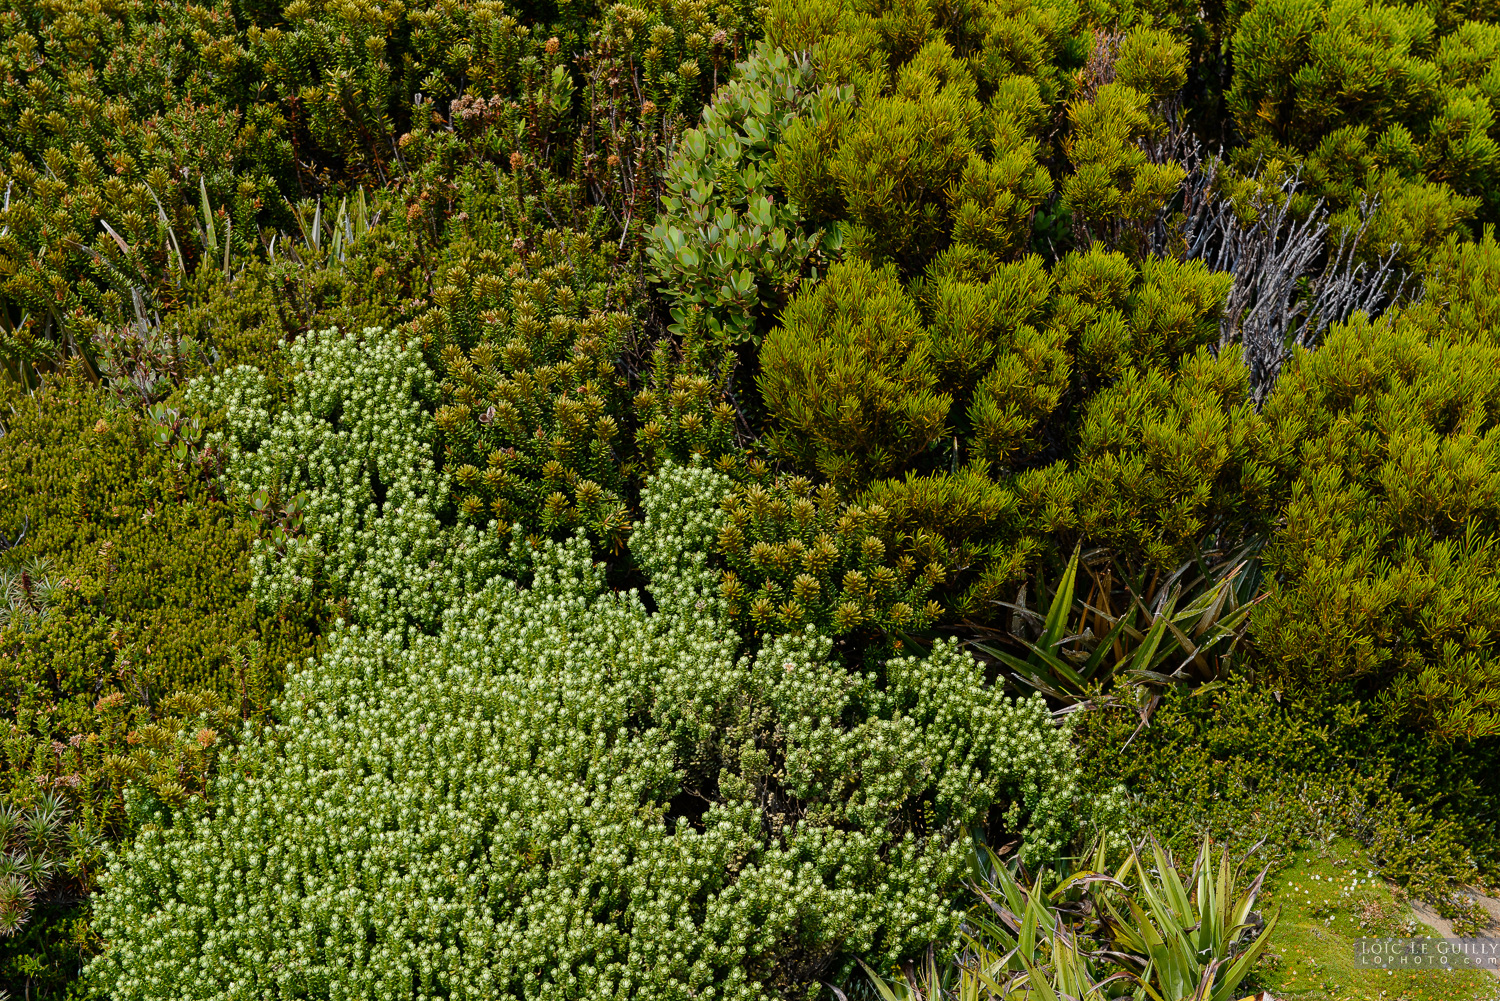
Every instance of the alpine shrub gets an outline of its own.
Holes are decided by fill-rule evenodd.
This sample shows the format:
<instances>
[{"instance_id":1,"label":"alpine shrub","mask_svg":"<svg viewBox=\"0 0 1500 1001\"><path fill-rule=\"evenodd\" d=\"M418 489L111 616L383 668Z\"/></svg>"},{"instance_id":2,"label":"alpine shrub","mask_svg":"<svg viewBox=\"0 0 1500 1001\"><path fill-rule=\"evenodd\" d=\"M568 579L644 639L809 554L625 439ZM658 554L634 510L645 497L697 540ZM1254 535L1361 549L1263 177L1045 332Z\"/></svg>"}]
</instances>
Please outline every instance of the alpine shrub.
<instances>
[{"instance_id":1,"label":"alpine shrub","mask_svg":"<svg viewBox=\"0 0 1500 1001\"><path fill-rule=\"evenodd\" d=\"M810 480L793 476L766 486L749 483L724 499L724 524L719 533L717 549L727 564L720 589L729 619L766 633L798 632L811 622L825 635L837 635L864 626L891 631L920 629L932 623L941 609L925 595L946 576L944 566L932 561L919 565L918 556L925 550L942 549L935 541L894 532L890 513L876 503L866 506L842 504L829 484L815 490Z\"/></svg>"},{"instance_id":2,"label":"alpine shrub","mask_svg":"<svg viewBox=\"0 0 1500 1001\"><path fill-rule=\"evenodd\" d=\"M1495 376L1499 348L1492 340L1450 342L1406 318L1376 323L1361 318L1330 331L1321 350L1297 355L1266 408L1274 433L1287 437L1295 464L1285 522L1265 557L1276 573L1253 633L1276 673L1312 697L1366 700L1372 714L1390 723L1402 721L1449 740L1500 736L1500 679L1491 652L1500 634L1500 589L1495 585L1497 498L1494 488L1500 444L1500 385Z\"/></svg>"},{"instance_id":3,"label":"alpine shrub","mask_svg":"<svg viewBox=\"0 0 1500 1001\"><path fill-rule=\"evenodd\" d=\"M434 414L445 471L451 476L460 520L481 528L494 520L502 533L518 522L531 532L549 532L564 538L582 524L608 549L619 552L631 524L621 497L631 469L625 455L626 382L616 371L615 361L631 333L631 316L605 308L609 290L568 259L557 239L548 264L530 269L518 261L505 265L492 251L460 260L440 273L435 306L412 320L411 328L440 360L442 404ZM586 260L586 241L570 249ZM532 263L549 260L539 252Z\"/></svg>"},{"instance_id":4,"label":"alpine shrub","mask_svg":"<svg viewBox=\"0 0 1500 1001\"><path fill-rule=\"evenodd\" d=\"M1069 107L1070 133L1063 147L1075 170L1061 184L1062 204L1071 214L1080 247L1099 239L1139 256L1144 253L1145 232L1171 201L1186 173L1179 163L1153 163L1142 145L1154 129L1149 112L1150 97L1124 82L1101 85L1090 101L1075 100Z\"/></svg>"},{"instance_id":5,"label":"alpine shrub","mask_svg":"<svg viewBox=\"0 0 1500 1001\"><path fill-rule=\"evenodd\" d=\"M471 586L487 577L498 546L469 527L447 528L438 519L450 501L450 479L436 469L433 421L426 409L433 392L432 375L415 347L403 347L395 334L368 327L361 336L330 330L309 334L287 347L297 392L286 406L272 409L262 375L247 367L237 368L211 383L197 386L203 408L225 410L228 428L218 438L228 456L227 480L240 497L281 505L296 497L302 518L301 530L275 539L257 539L251 562L256 597L266 608L315 596L340 605L341 612L380 629L435 629L448 588Z\"/></svg>"},{"instance_id":6,"label":"alpine shrub","mask_svg":"<svg viewBox=\"0 0 1500 1001\"><path fill-rule=\"evenodd\" d=\"M642 469L653 472L669 461L687 465L696 459L708 461L718 470L728 473L736 470L744 457L739 447L735 408L725 400L708 377L681 370L692 365L673 366L663 345L656 354L651 372L651 383L637 393L634 400L635 415L639 425L635 437Z\"/></svg>"},{"instance_id":7,"label":"alpine shrub","mask_svg":"<svg viewBox=\"0 0 1500 1001\"><path fill-rule=\"evenodd\" d=\"M1244 170L1261 164L1300 165L1311 188L1341 211L1345 229L1357 229L1360 206L1367 198L1380 201L1366 243L1373 254L1384 254L1393 243L1402 245L1404 262L1419 265L1477 212L1485 222L1494 222L1500 165L1500 131L1493 104L1500 95L1479 56L1497 44L1493 25L1472 22L1438 28L1433 9L1353 0L1272 0L1252 5L1239 20L1233 36L1234 75L1226 96L1227 107L1247 143L1231 157Z\"/></svg>"},{"instance_id":8,"label":"alpine shrub","mask_svg":"<svg viewBox=\"0 0 1500 1001\"><path fill-rule=\"evenodd\" d=\"M715 92L712 103L704 109L701 127L685 131L667 168L661 214L653 227L647 249L673 317L672 331L685 336L697 330L720 352L739 343L758 339L766 323L824 251L836 245L836 235L804 231L800 209L775 186L773 151L786 129L799 119L818 120L812 65L763 43L736 70L736 77Z\"/></svg>"},{"instance_id":9,"label":"alpine shrub","mask_svg":"<svg viewBox=\"0 0 1500 1001\"><path fill-rule=\"evenodd\" d=\"M1032 133L1041 125L1045 109L1036 82L1024 77L1004 79L988 107L980 101L973 71L945 40L929 41L896 71L894 78L856 106L827 106L821 116L807 116L789 125L777 150L779 180L813 222L841 225L842 243L849 252L879 263L894 262L907 274L917 273L953 240L965 241L1005 260L1029 248L1032 214L1053 188L1049 174L1038 164L1039 146Z\"/></svg>"},{"instance_id":10,"label":"alpine shrub","mask_svg":"<svg viewBox=\"0 0 1500 1001\"><path fill-rule=\"evenodd\" d=\"M763 344L758 382L765 405L780 430L775 446L808 472L818 472L838 484L858 484L895 470L941 435L952 398L938 391L919 314L891 265L877 270L859 259L836 264L823 282L798 294L784 312L782 324Z\"/></svg>"},{"instance_id":11,"label":"alpine shrub","mask_svg":"<svg viewBox=\"0 0 1500 1001\"><path fill-rule=\"evenodd\" d=\"M515 550L530 569L526 588L501 581L453 604L442 631L401 648L358 627L339 632L328 654L294 682L283 705L283 723L219 781L214 808L146 828L114 867L96 919L110 949L90 968L100 987L119 999L174 996L426 997L589 994L661 999L698 991L736 999L809 994L825 977L849 973L854 952L890 961L954 934L959 917L945 893L966 867L972 827L986 821L1022 832L1029 861L1057 853L1076 822L1072 749L1039 700L1013 703L984 681L979 665L951 644L862 674L830 657L830 643L813 632L790 635L739 658L703 562L721 518L716 503L729 484L709 471L668 467L647 490L645 522L631 540L661 611L648 613L639 594L607 591L582 539Z\"/></svg>"},{"instance_id":12,"label":"alpine shrub","mask_svg":"<svg viewBox=\"0 0 1500 1001\"><path fill-rule=\"evenodd\" d=\"M878 271L857 258L835 266L822 284L800 292L762 347L760 387L773 424L770 446L805 474L823 476L847 500L888 512L896 536L920 538L918 566L933 561L950 570L942 593L957 614L975 616L1039 553L1079 542L1104 546L1135 573L1147 566L1169 571L1193 556L1207 537L1233 546L1270 522L1277 500L1271 441L1252 405L1243 364L1234 346L1213 356L1231 275L1211 271L1201 262L1152 257L1140 263L1100 245L1065 255L1050 272L1035 255L1007 264L965 244L941 252L906 290L892 265Z\"/></svg>"},{"instance_id":13,"label":"alpine shrub","mask_svg":"<svg viewBox=\"0 0 1500 1001\"><path fill-rule=\"evenodd\" d=\"M1205 537L1233 545L1264 526L1275 504L1275 477L1264 427L1251 405L1244 367L1234 349L1217 359L1200 349L1171 377L1163 369L1128 369L1119 382L1093 397L1082 416L1067 502L1054 497L1052 503L1070 510L1078 537L1103 546L1130 564L1167 571L1194 557Z\"/></svg>"},{"instance_id":14,"label":"alpine shrub","mask_svg":"<svg viewBox=\"0 0 1500 1001\"><path fill-rule=\"evenodd\" d=\"M957 244L934 259L921 280L910 286L926 314L931 356L941 387L961 403L969 402L977 384L984 379L987 389L979 391L1018 418L1018 411L1043 415L1057 405L1056 395L1067 382L1068 368L1064 348L1044 323L1044 311L1053 283L1040 258L1033 255L1011 264L1003 264L971 244ZM970 417L976 429L999 418ZM1019 386L1022 381L1038 386L1031 393Z\"/></svg>"}]
</instances>

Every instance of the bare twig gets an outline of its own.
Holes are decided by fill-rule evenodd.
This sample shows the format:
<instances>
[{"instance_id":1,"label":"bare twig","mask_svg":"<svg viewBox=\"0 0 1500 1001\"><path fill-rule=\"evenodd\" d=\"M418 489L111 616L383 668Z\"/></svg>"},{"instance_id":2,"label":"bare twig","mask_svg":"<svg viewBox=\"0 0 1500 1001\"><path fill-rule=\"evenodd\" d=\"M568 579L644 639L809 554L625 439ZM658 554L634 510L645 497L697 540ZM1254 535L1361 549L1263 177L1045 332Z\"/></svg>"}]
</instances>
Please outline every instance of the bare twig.
<instances>
[{"instance_id":1,"label":"bare twig","mask_svg":"<svg viewBox=\"0 0 1500 1001\"><path fill-rule=\"evenodd\" d=\"M1336 249L1329 246L1329 212L1321 199L1304 218L1293 214L1291 206L1301 178L1289 177L1276 187L1256 193L1250 204L1254 216L1249 223L1242 221L1232 200L1214 194L1219 159L1198 160L1198 143L1190 135L1167 139L1175 148L1147 152L1178 159L1190 168L1182 186L1181 213L1169 220L1164 212L1153 234L1151 252L1157 256L1173 255L1205 261L1210 268L1235 276L1220 326L1219 351L1238 341L1242 346L1254 403L1258 408L1271 393L1282 366L1296 348L1314 348L1330 325L1348 320L1357 310L1373 315L1404 293L1408 276L1395 266L1396 244L1374 263L1357 260L1357 252L1379 203L1370 199L1360 205L1360 227L1340 233Z\"/></svg>"}]
</instances>

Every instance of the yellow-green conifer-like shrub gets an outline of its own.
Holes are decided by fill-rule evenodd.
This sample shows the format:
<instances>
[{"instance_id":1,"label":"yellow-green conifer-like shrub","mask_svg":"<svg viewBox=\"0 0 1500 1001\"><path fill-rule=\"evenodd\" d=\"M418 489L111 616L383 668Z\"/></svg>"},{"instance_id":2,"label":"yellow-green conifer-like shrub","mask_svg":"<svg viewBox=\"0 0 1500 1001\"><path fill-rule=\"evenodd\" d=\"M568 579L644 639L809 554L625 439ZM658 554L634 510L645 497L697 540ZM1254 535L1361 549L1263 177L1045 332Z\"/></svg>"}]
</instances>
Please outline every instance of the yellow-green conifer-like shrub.
<instances>
[{"instance_id":1,"label":"yellow-green conifer-like shrub","mask_svg":"<svg viewBox=\"0 0 1500 1001\"><path fill-rule=\"evenodd\" d=\"M1080 245L1099 240L1141 256L1145 251L1145 231L1172 201L1186 173L1176 162L1153 163L1140 142L1151 134L1150 97L1124 82L1112 82L1099 87L1091 100L1072 102L1068 110L1070 132L1063 145L1074 171L1061 182L1062 203L1071 214Z\"/></svg>"},{"instance_id":2,"label":"yellow-green conifer-like shrub","mask_svg":"<svg viewBox=\"0 0 1500 1001\"><path fill-rule=\"evenodd\" d=\"M988 104L981 102L973 68L945 39L933 38L900 62L889 79L883 70L858 76L851 89L862 98L857 104L823 102L818 113L789 124L777 149L778 180L814 224L840 224L843 244L850 253L878 262L893 262L912 275L955 239L1007 259L1028 250L1033 213L1053 189L1049 173L1038 163L1039 145L1034 135L1046 114L1040 88L1029 76L1010 76L998 81ZM861 46L878 45L873 37L839 35L852 50L839 52L837 40L830 41L823 78L831 84L846 78Z\"/></svg>"},{"instance_id":3,"label":"yellow-green conifer-like shrub","mask_svg":"<svg viewBox=\"0 0 1500 1001\"><path fill-rule=\"evenodd\" d=\"M760 385L774 424L773 445L806 473L824 476L847 500L888 511L897 537L921 537L919 565L934 561L951 571L938 595L965 616L992 614L985 606L1041 551L1078 542L1105 547L1132 571L1175 568L1208 539L1237 544L1267 524L1277 504L1269 441L1252 401L1237 347L1220 347L1220 326L1231 275L1210 271L1202 262L1152 258L1139 263L1099 244L1065 255L1050 272L1036 256L1005 264L980 249L957 243L938 255L907 293L891 267L879 272L859 260L843 262L819 287L801 292L763 347Z\"/></svg>"},{"instance_id":4,"label":"yellow-green conifer-like shrub","mask_svg":"<svg viewBox=\"0 0 1500 1001\"><path fill-rule=\"evenodd\" d=\"M1036 446L1038 426L1058 407L1074 371L1065 329L1047 320L1047 306L1055 284L1039 258L1033 255L1017 263L998 267L982 282L940 267L928 269L933 279L922 289L931 315L929 326L933 356L944 386L966 403L972 454L1003 469L1019 465ZM958 256L949 252L936 263Z\"/></svg>"},{"instance_id":5,"label":"yellow-green conifer-like shrub","mask_svg":"<svg viewBox=\"0 0 1500 1001\"><path fill-rule=\"evenodd\" d=\"M976 247L1002 260L1010 259L1030 248L1032 219L1037 209L1054 190L1051 175L1038 163L1040 144L1033 134L1046 113L1036 81L1028 77L1017 76L1006 79L987 107L980 134L989 150L989 156L971 153L961 173L945 190L951 221L951 240Z\"/></svg>"},{"instance_id":6,"label":"yellow-green conifer-like shrub","mask_svg":"<svg viewBox=\"0 0 1500 1001\"><path fill-rule=\"evenodd\" d=\"M1500 461L1500 383L1496 376L1499 349L1490 329L1467 327L1476 306L1462 301L1464 272L1494 281L1500 254L1491 242L1453 255L1450 309L1439 303L1375 323L1360 317L1331 331L1320 350L1297 355L1264 411L1272 430L1284 440L1291 486L1284 522L1265 558L1276 574L1252 631L1272 670L1312 697L1358 699L1386 723L1406 722L1445 739L1471 740L1500 735L1500 680L1493 654L1500 631L1500 590L1495 583L1495 537L1500 501L1494 486Z\"/></svg>"},{"instance_id":7,"label":"yellow-green conifer-like shrub","mask_svg":"<svg viewBox=\"0 0 1500 1001\"><path fill-rule=\"evenodd\" d=\"M1230 348L1217 358L1200 349L1175 372L1164 368L1127 369L1121 379L1092 398L1080 421L1073 468L1059 495L1048 500L1054 511L1066 509L1064 518L1047 526L1054 530L1065 527L1092 544L1102 545L1127 564L1169 570L1195 558L1206 538L1234 545L1266 524L1275 505L1275 477L1265 427L1251 404L1245 370L1237 350Z\"/></svg>"},{"instance_id":8,"label":"yellow-green conifer-like shrub","mask_svg":"<svg viewBox=\"0 0 1500 1001\"><path fill-rule=\"evenodd\" d=\"M943 192L960 178L975 147L982 110L973 78L945 41L933 41L922 48L898 72L892 92L863 105L845 129L826 168L850 221L844 237L851 247L877 261L920 262L947 242Z\"/></svg>"},{"instance_id":9,"label":"yellow-green conifer-like shrub","mask_svg":"<svg viewBox=\"0 0 1500 1001\"><path fill-rule=\"evenodd\" d=\"M939 391L929 357L928 340L915 305L902 286L893 265L878 270L858 259L836 264L823 282L798 294L783 313L782 325L768 336L762 347L758 383L768 412L777 424L776 448L806 470L818 472L835 483L856 485L896 470L942 434L952 397Z\"/></svg>"},{"instance_id":10,"label":"yellow-green conifer-like shrub","mask_svg":"<svg viewBox=\"0 0 1500 1001\"><path fill-rule=\"evenodd\" d=\"M1371 255L1383 255L1398 243L1402 262L1422 266L1448 235L1460 230L1476 213L1487 223L1496 218L1495 183L1500 166L1500 135L1495 102L1500 96L1488 57L1500 42L1491 23L1438 23L1439 9L1350 0L1270 0L1248 6L1233 28L1234 75L1226 97L1227 108L1247 142L1230 157L1246 171L1263 164L1300 165L1314 193L1331 201L1343 229L1358 229L1361 205L1368 197L1380 200L1364 244Z\"/></svg>"}]
</instances>

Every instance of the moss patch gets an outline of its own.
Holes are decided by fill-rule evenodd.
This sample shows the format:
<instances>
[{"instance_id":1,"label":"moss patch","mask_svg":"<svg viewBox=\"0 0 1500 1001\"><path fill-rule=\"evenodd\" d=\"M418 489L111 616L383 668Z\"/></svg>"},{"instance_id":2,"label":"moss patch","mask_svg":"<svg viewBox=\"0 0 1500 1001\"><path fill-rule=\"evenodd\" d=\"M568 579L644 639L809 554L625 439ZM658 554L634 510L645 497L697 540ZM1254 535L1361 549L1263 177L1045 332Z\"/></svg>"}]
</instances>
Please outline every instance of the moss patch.
<instances>
[{"instance_id":1,"label":"moss patch","mask_svg":"<svg viewBox=\"0 0 1500 1001\"><path fill-rule=\"evenodd\" d=\"M1485 971L1389 971L1359 967L1354 940L1365 937L1436 937L1436 933L1416 919L1403 898L1381 879L1370 857L1352 841L1338 840L1294 854L1290 865L1269 881L1263 904L1266 913L1280 909L1281 920L1273 936L1270 954L1262 963L1257 982L1274 997L1313 1001L1326 998L1353 1001L1493 1001L1500 996L1500 980Z\"/></svg>"}]
</instances>

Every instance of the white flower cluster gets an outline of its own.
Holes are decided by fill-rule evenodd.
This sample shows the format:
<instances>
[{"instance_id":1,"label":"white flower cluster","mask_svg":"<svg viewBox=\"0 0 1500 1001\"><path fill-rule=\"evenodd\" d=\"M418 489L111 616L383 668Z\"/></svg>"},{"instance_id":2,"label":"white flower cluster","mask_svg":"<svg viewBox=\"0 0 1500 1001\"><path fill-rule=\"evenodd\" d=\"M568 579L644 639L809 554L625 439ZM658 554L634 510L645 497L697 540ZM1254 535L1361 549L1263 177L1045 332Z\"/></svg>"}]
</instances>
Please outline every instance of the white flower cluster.
<instances>
[{"instance_id":1,"label":"white flower cluster","mask_svg":"<svg viewBox=\"0 0 1500 1001\"><path fill-rule=\"evenodd\" d=\"M528 589L501 580L451 601L440 632L399 637L356 626L336 631L328 652L289 685L274 729L249 741L239 766L220 775L212 811L146 827L110 870L93 925L109 946L90 968L101 990L118 1001L154 998L761 998L832 977L854 954L886 962L953 935L957 919L944 895L966 863L970 827L1008 808L1036 854L1055 850L1069 826L1075 772L1069 743L1039 701L1011 702L985 683L978 663L949 643L862 674L831 658L831 642L813 633L782 637L754 656L737 656L738 641L717 616L705 563L724 483L708 470L667 467L646 492L646 517L634 540L660 610L652 614L637 594L609 592L582 536L537 551Z\"/></svg>"},{"instance_id":2,"label":"white flower cluster","mask_svg":"<svg viewBox=\"0 0 1500 1001\"><path fill-rule=\"evenodd\" d=\"M669 465L649 481L642 500L646 515L631 539L631 550L651 583L651 593L660 611L678 617L718 621L722 614L719 592L720 573L707 565L724 518L721 505L734 486L728 478L699 465L688 467Z\"/></svg>"},{"instance_id":3,"label":"white flower cluster","mask_svg":"<svg viewBox=\"0 0 1500 1001\"><path fill-rule=\"evenodd\" d=\"M331 330L310 333L289 346L297 387L292 401L272 416L264 381L249 368L233 369L199 392L204 404L224 410L227 425L220 441L230 456L227 477L243 497L263 488L282 501L306 491L305 532L286 541L284 549L259 541L251 561L257 598L270 608L324 584L331 598L347 598L353 619L383 630L410 627L435 630L449 597L476 589L500 568L507 540L466 528L442 528L436 515L450 493L447 479L435 469L432 421L422 405L433 393L433 379L416 348L404 347L394 333L370 327L358 335Z\"/></svg>"},{"instance_id":4,"label":"white flower cluster","mask_svg":"<svg viewBox=\"0 0 1500 1001\"><path fill-rule=\"evenodd\" d=\"M206 443L222 450L232 457L244 451L257 449L270 428L273 400L265 376L260 370L246 364L225 370L211 378L193 380L188 389L188 401L195 407L206 412L223 411L224 429L212 431L206 436Z\"/></svg>"}]
</instances>

